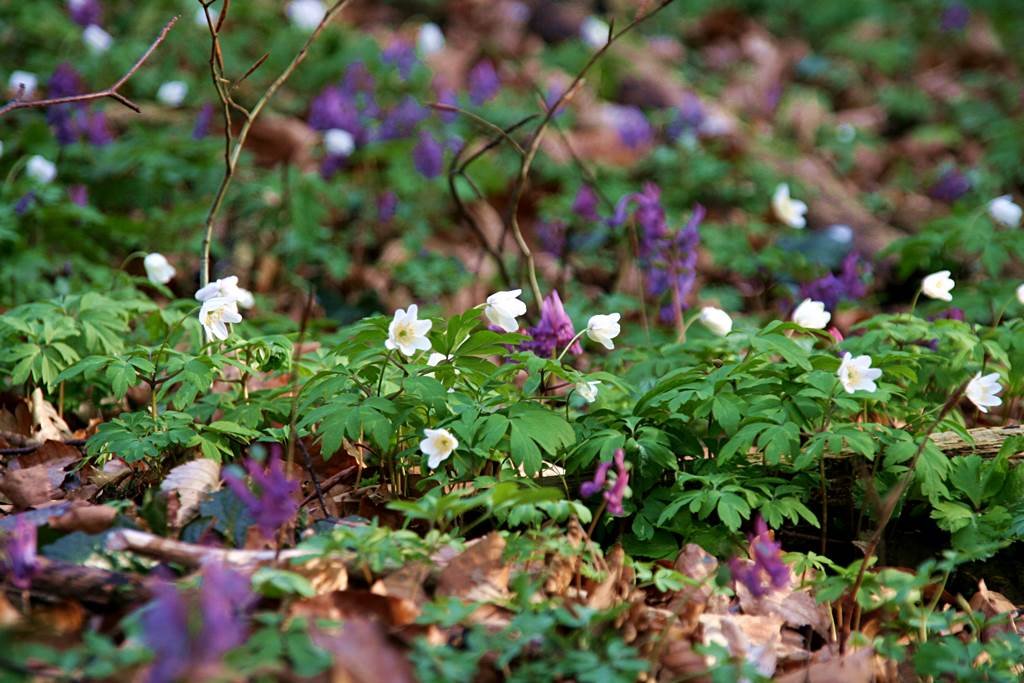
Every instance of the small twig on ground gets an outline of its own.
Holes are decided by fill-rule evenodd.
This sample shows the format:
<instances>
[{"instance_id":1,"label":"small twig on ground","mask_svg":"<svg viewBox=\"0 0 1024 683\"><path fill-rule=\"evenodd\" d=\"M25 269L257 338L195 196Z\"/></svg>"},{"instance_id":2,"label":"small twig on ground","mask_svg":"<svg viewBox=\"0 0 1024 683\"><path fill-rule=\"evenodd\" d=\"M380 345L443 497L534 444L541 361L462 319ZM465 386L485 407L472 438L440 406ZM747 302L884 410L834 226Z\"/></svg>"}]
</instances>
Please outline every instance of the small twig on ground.
<instances>
[{"instance_id":1,"label":"small twig on ground","mask_svg":"<svg viewBox=\"0 0 1024 683\"><path fill-rule=\"evenodd\" d=\"M34 452L43 446L45 442L18 447L0 448L0 455L14 455L25 454ZM80 447L86 445L87 439L69 439L61 442L66 445L76 447Z\"/></svg>"},{"instance_id":2,"label":"small twig on ground","mask_svg":"<svg viewBox=\"0 0 1024 683\"><path fill-rule=\"evenodd\" d=\"M303 455L305 466L313 484L316 498L317 498L323 514L325 518L330 516L326 504L320 485L313 467L312 460L308 449L302 440L299 438L297 442Z\"/></svg>"},{"instance_id":3,"label":"small twig on ground","mask_svg":"<svg viewBox=\"0 0 1024 683\"><path fill-rule=\"evenodd\" d=\"M324 481L320 486L320 494L321 496L348 477L354 472L359 469L357 465L353 465L341 470ZM308 496L302 501L301 505L307 505L318 495L315 493Z\"/></svg>"},{"instance_id":4,"label":"small twig on ground","mask_svg":"<svg viewBox=\"0 0 1024 683\"><path fill-rule=\"evenodd\" d=\"M16 99L0 107L0 116L17 109L40 108L107 98L113 99L136 113L140 113L140 107L119 92L120 88L130 79L163 41L179 17L175 15L164 27L155 40L143 54L125 74L112 85L104 90L78 95L30 101Z\"/></svg>"}]
</instances>

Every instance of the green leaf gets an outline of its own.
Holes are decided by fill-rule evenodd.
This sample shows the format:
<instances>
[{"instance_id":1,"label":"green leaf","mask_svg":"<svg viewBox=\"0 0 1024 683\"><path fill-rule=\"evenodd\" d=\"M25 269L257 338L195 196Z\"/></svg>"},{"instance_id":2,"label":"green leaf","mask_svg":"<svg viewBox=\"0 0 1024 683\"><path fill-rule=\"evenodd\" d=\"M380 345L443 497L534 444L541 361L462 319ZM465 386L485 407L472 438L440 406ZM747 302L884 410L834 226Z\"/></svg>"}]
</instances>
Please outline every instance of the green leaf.
<instances>
[{"instance_id":1,"label":"green leaf","mask_svg":"<svg viewBox=\"0 0 1024 683\"><path fill-rule=\"evenodd\" d=\"M312 597L316 596L316 591L307 578L294 572L270 567L261 567L252 574L252 583L255 591L265 596L273 598L279 598L291 595L296 595L302 597Z\"/></svg>"}]
</instances>

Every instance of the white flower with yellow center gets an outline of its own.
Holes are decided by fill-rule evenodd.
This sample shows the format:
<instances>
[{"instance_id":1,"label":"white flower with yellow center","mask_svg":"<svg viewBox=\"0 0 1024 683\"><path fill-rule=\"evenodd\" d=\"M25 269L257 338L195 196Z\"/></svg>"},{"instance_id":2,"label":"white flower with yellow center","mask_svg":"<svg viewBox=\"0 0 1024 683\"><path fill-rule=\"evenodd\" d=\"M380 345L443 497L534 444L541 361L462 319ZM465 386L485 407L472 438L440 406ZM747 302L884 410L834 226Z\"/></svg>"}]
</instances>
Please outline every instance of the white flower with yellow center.
<instances>
[{"instance_id":1,"label":"white flower with yellow center","mask_svg":"<svg viewBox=\"0 0 1024 683\"><path fill-rule=\"evenodd\" d=\"M943 270L931 274L925 277L922 282L921 289L922 293L929 298L946 301L952 301L952 295L950 294L956 283L951 279L949 270Z\"/></svg>"},{"instance_id":2,"label":"white flower with yellow center","mask_svg":"<svg viewBox=\"0 0 1024 683\"><path fill-rule=\"evenodd\" d=\"M243 308L251 308L255 302L251 291L238 286L238 276L231 276L224 278L218 279L195 292L195 299L205 303L208 299L220 297L232 299Z\"/></svg>"},{"instance_id":3,"label":"white flower with yellow center","mask_svg":"<svg viewBox=\"0 0 1024 683\"><path fill-rule=\"evenodd\" d=\"M204 301L199 313L199 318L208 338L214 338L224 340L228 338L230 331L227 325L242 322L242 317L238 312L236 300L225 297L214 297Z\"/></svg>"},{"instance_id":4,"label":"white flower with yellow center","mask_svg":"<svg viewBox=\"0 0 1024 683\"><path fill-rule=\"evenodd\" d=\"M389 326L388 338L385 342L385 347L389 350L398 350L406 356L413 356L418 350L429 351L432 345L426 335L432 327L432 320L418 320L418 308L416 304L411 304L407 310L399 309L394 313L394 317Z\"/></svg>"},{"instance_id":5,"label":"white flower with yellow center","mask_svg":"<svg viewBox=\"0 0 1024 683\"><path fill-rule=\"evenodd\" d=\"M458 440L448 430L443 429L424 429L425 438L419 444L421 450L428 458L427 464L430 469L435 469L452 454L459 444Z\"/></svg>"},{"instance_id":6,"label":"white flower with yellow center","mask_svg":"<svg viewBox=\"0 0 1024 683\"><path fill-rule=\"evenodd\" d=\"M847 393L853 393L857 391L873 392L877 390L875 381L882 375L882 371L871 367L872 359L867 355L854 357L847 351L844 355L837 373L841 384Z\"/></svg>"}]
</instances>

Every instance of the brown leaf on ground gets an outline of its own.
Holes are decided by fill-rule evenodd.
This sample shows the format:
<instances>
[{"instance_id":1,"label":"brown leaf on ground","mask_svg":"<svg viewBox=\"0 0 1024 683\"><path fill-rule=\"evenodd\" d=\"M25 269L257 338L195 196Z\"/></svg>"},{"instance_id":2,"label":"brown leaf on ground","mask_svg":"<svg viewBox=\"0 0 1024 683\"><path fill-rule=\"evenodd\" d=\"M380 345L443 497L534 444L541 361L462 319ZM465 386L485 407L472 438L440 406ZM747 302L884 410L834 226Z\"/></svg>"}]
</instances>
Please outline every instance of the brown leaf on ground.
<instances>
[{"instance_id":1,"label":"brown leaf on ground","mask_svg":"<svg viewBox=\"0 0 1024 683\"><path fill-rule=\"evenodd\" d=\"M755 666L762 675L769 676L774 675L782 645L781 637L782 619L774 616L764 616L704 614L699 618L702 629L702 640L705 645L717 644L726 648L732 656L745 660Z\"/></svg>"},{"instance_id":2,"label":"brown leaf on ground","mask_svg":"<svg viewBox=\"0 0 1024 683\"><path fill-rule=\"evenodd\" d=\"M218 488L220 481L220 464L207 458L199 458L180 465L171 470L160 485L160 490L170 496L176 496L179 504L172 517L169 521L172 527L179 528L183 526L198 512L200 503L206 495Z\"/></svg>"},{"instance_id":3,"label":"brown leaf on ground","mask_svg":"<svg viewBox=\"0 0 1024 683\"><path fill-rule=\"evenodd\" d=\"M779 683L869 683L876 680L874 673L874 654L872 648L863 648L825 661L815 662L804 668L778 676L774 680Z\"/></svg>"},{"instance_id":4,"label":"brown leaf on ground","mask_svg":"<svg viewBox=\"0 0 1024 683\"><path fill-rule=\"evenodd\" d=\"M796 628L810 625L821 637L828 638L831 621L827 609L816 602L809 590L794 591L790 589L774 590L758 598L754 596L741 582L736 582L736 589L744 615L774 615L782 618L788 626Z\"/></svg>"},{"instance_id":5,"label":"brown leaf on ground","mask_svg":"<svg viewBox=\"0 0 1024 683\"><path fill-rule=\"evenodd\" d=\"M578 521L574 517L570 522L565 541L568 552L555 554L547 563L544 589L549 596L562 596L570 586L580 566L580 558L577 552L583 542L584 532Z\"/></svg>"},{"instance_id":6,"label":"brown leaf on ground","mask_svg":"<svg viewBox=\"0 0 1024 683\"><path fill-rule=\"evenodd\" d=\"M80 531L90 534L95 534L107 530L112 526L117 515L117 511L113 508L105 505L98 505L75 502L71 509L49 519L48 523L51 528L64 531Z\"/></svg>"},{"instance_id":7,"label":"brown leaf on ground","mask_svg":"<svg viewBox=\"0 0 1024 683\"><path fill-rule=\"evenodd\" d=\"M698 618L706 611L708 602L713 592L713 583L718 567L718 560L697 545L692 543L686 545L675 560L674 569L694 582L685 586L674 594L668 605L668 609L678 615L681 627L687 635L692 634L698 626Z\"/></svg>"},{"instance_id":8,"label":"brown leaf on ground","mask_svg":"<svg viewBox=\"0 0 1024 683\"><path fill-rule=\"evenodd\" d=\"M253 124L246 142L246 149L255 155L258 164L268 166L286 163L305 171L313 170L316 166L313 151L319 143L320 136L302 120L297 118L264 114Z\"/></svg>"},{"instance_id":9,"label":"brown leaf on ground","mask_svg":"<svg viewBox=\"0 0 1024 683\"><path fill-rule=\"evenodd\" d=\"M423 587L431 571L431 564L424 562L412 562L374 582L370 591L378 595L389 596L404 599L419 607L429 599Z\"/></svg>"},{"instance_id":10,"label":"brown leaf on ground","mask_svg":"<svg viewBox=\"0 0 1024 683\"><path fill-rule=\"evenodd\" d=\"M686 680L695 683L705 683L712 680L708 677L699 675L707 670L707 663L704 656L694 651L692 643L686 639L676 639L668 642L662 651L659 659L659 663L662 669L658 677L658 681L669 681Z\"/></svg>"},{"instance_id":11,"label":"brown leaf on ground","mask_svg":"<svg viewBox=\"0 0 1024 683\"><path fill-rule=\"evenodd\" d=\"M411 601L398 597L381 595L365 590L343 590L324 594L311 598L295 602L290 609L293 616L305 616L315 619L329 619L343 621L354 619L369 619L380 623L389 628L405 626L414 622L421 612Z\"/></svg>"},{"instance_id":12,"label":"brown leaf on ground","mask_svg":"<svg viewBox=\"0 0 1024 683\"><path fill-rule=\"evenodd\" d=\"M436 594L456 597L466 601L477 601L486 602L505 598L508 594L508 585L511 567L502 558L506 543L500 534L492 532L469 546L463 553L451 560L438 577Z\"/></svg>"},{"instance_id":13,"label":"brown leaf on ground","mask_svg":"<svg viewBox=\"0 0 1024 683\"><path fill-rule=\"evenodd\" d=\"M300 564L289 565L288 569L307 578L319 596L322 595L346 590L348 586L348 572L345 562L340 558L328 556L321 556Z\"/></svg>"},{"instance_id":14,"label":"brown leaf on ground","mask_svg":"<svg viewBox=\"0 0 1024 683\"><path fill-rule=\"evenodd\" d=\"M339 629L333 630L316 629L312 631L312 638L315 644L331 653L333 662L330 680L342 683L377 683L381 681L392 683L416 683L411 665L399 648L388 638L382 626L369 619L355 616L345 621Z\"/></svg>"},{"instance_id":15,"label":"brown leaf on ground","mask_svg":"<svg viewBox=\"0 0 1024 683\"><path fill-rule=\"evenodd\" d=\"M58 441L47 441L38 449L32 453L14 460L0 479L0 491L19 509L41 505L65 497L61 487L65 477L65 468L79 460L81 455L78 449Z\"/></svg>"},{"instance_id":16,"label":"brown leaf on ground","mask_svg":"<svg viewBox=\"0 0 1024 683\"><path fill-rule=\"evenodd\" d=\"M616 545L608 553L606 558L607 568L607 573L603 579L589 590L587 605L593 609L604 610L620 603L629 595L632 584L632 572L627 570L625 563L625 552L621 546Z\"/></svg>"},{"instance_id":17,"label":"brown leaf on ground","mask_svg":"<svg viewBox=\"0 0 1024 683\"><path fill-rule=\"evenodd\" d=\"M43 396L42 389L37 387L30 396L30 404L33 423L33 434L39 443L48 440L62 441L72 437L72 433L65 421L59 416L58 412Z\"/></svg>"},{"instance_id":18,"label":"brown leaf on ground","mask_svg":"<svg viewBox=\"0 0 1024 683\"><path fill-rule=\"evenodd\" d=\"M984 628L983 633L983 640L987 640L1000 633L1019 633L1020 626L1015 618L1017 607L1007 598L1003 594L987 589L986 581L983 579L979 581L979 588L970 601L971 610L982 612L988 620L1001 616L1006 616L1005 623L997 625L991 625Z\"/></svg>"}]
</instances>

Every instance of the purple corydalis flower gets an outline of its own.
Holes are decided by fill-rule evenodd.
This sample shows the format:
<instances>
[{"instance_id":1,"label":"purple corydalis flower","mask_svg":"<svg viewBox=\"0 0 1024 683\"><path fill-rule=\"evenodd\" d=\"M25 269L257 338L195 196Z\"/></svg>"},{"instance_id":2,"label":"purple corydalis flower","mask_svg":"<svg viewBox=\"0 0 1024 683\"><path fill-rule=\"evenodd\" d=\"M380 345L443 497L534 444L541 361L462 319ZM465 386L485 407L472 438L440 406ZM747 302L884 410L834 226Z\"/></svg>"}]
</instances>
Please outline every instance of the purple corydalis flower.
<instances>
[{"instance_id":1,"label":"purple corydalis flower","mask_svg":"<svg viewBox=\"0 0 1024 683\"><path fill-rule=\"evenodd\" d=\"M205 138L208 134L212 123L214 112L214 108L212 103L206 102L200 109L193 129L192 136L194 140L199 140Z\"/></svg>"},{"instance_id":2,"label":"purple corydalis flower","mask_svg":"<svg viewBox=\"0 0 1024 683\"><path fill-rule=\"evenodd\" d=\"M395 38L389 44L387 48L383 51L381 56L383 63L397 68L401 80L407 80L411 74L413 68L417 62L417 58L414 47L411 43L399 38Z\"/></svg>"},{"instance_id":3,"label":"purple corydalis flower","mask_svg":"<svg viewBox=\"0 0 1024 683\"><path fill-rule=\"evenodd\" d=\"M35 191L29 191L18 200L14 207L15 214L21 216L28 212L30 208L34 205L36 197Z\"/></svg>"},{"instance_id":4,"label":"purple corydalis flower","mask_svg":"<svg viewBox=\"0 0 1024 683\"><path fill-rule=\"evenodd\" d=\"M599 199L597 194L593 188L585 184L580 187L572 206L572 211L581 218L588 221L596 221L600 219L597 210Z\"/></svg>"},{"instance_id":5,"label":"purple corydalis flower","mask_svg":"<svg viewBox=\"0 0 1024 683\"><path fill-rule=\"evenodd\" d=\"M962 2L955 1L946 6L942 14L940 22L940 27L942 31L950 32L963 30L966 26L970 19L971 13L969 7Z\"/></svg>"},{"instance_id":6,"label":"purple corydalis flower","mask_svg":"<svg viewBox=\"0 0 1024 683\"><path fill-rule=\"evenodd\" d=\"M435 78L432 85L435 93L435 98L438 103L448 105L452 107L458 107L458 101L457 93L440 78ZM458 118L458 111L442 109L435 109L433 113L444 123L454 123Z\"/></svg>"},{"instance_id":7,"label":"purple corydalis flower","mask_svg":"<svg viewBox=\"0 0 1024 683\"><path fill-rule=\"evenodd\" d=\"M68 197L71 202L81 207L87 206L89 201L88 194L88 188L84 185L80 184L68 187Z\"/></svg>"},{"instance_id":8,"label":"purple corydalis flower","mask_svg":"<svg viewBox=\"0 0 1024 683\"><path fill-rule=\"evenodd\" d=\"M425 108L412 96L406 96L385 115L376 136L378 140L383 141L406 138L412 135L420 124L430 115L429 111Z\"/></svg>"},{"instance_id":9,"label":"purple corydalis flower","mask_svg":"<svg viewBox=\"0 0 1024 683\"><path fill-rule=\"evenodd\" d=\"M269 539L285 524L292 520L298 511L298 503L293 496L299 487L298 482L287 477L280 456L281 446L276 444L271 446L266 466L251 457L245 463L247 472L258 489L258 494L254 493L242 478L232 473L225 475L225 482L243 503L254 518L263 536Z\"/></svg>"},{"instance_id":10,"label":"purple corydalis flower","mask_svg":"<svg viewBox=\"0 0 1024 683\"><path fill-rule=\"evenodd\" d=\"M955 168L950 168L943 172L936 182L928 189L928 196L934 199L948 203L954 202L966 194L971 188L971 182L967 177Z\"/></svg>"},{"instance_id":11,"label":"purple corydalis flower","mask_svg":"<svg viewBox=\"0 0 1024 683\"><path fill-rule=\"evenodd\" d=\"M345 130L352 134L358 144L365 143L367 136L366 129L362 121L362 113L358 104L341 86L328 86L322 90L320 94L315 97L310 106L308 123L312 129L320 131L335 129Z\"/></svg>"},{"instance_id":12,"label":"purple corydalis flower","mask_svg":"<svg viewBox=\"0 0 1024 683\"><path fill-rule=\"evenodd\" d=\"M840 272L836 274L830 273L822 277L802 285L799 290L799 299L809 298L823 302L829 311L834 311L839 302L845 300L856 300L866 295L867 289L862 277L869 271L869 265L863 261L856 252L851 252L843 260Z\"/></svg>"},{"instance_id":13,"label":"purple corydalis flower","mask_svg":"<svg viewBox=\"0 0 1024 683\"><path fill-rule=\"evenodd\" d=\"M20 515L16 518L13 528L8 534L5 545L5 557L2 567L4 573L9 583L16 588L23 591L29 589L34 575L38 569L37 548L37 530L35 525Z\"/></svg>"},{"instance_id":14,"label":"purple corydalis flower","mask_svg":"<svg viewBox=\"0 0 1024 683\"><path fill-rule=\"evenodd\" d=\"M557 257L562 257L567 244L567 237L566 232L567 226L565 221L540 221L537 225L535 230L542 249L547 253Z\"/></svg>"},{"instance_id":15,"label":"purple corydalis flower","mask_svg":"<svg viewBox=\"0 0 1024 683\"><path fill-rule=\"evenodd\" d=\"M203 618L203 625L200 641L202 653L207 661L215 661L228 651L244 643L248 629L247 613L256 601L256 596L252 593L250 578L217 562L210 562L203 566L199 602Z\"/></svg>"},{"instance_id":16,"label":"purple corydalis flower","mask_svg":"<svg viewBox=\"0 0 1024 683\"><path fill-rule=\"evenodd\" d=\"M698 131L706 118L706 112L698 97L688 92L682 99L676 108L676 115L666 128L666 136L674 141L687 132L694 133Z\"/></svg>"},{"instance_id":17,"label":"purple corydalis flower","mask_svg":"<svg viewBox=\"0 0 1024 683\"><path fill-rule=\"evenodd\" d=\"M432 179L441 174L443 167L443 148L429 131L421 131L418 142L414 148L412 153L414 166L421 175L428 179Z\"/></svg>"},{"instance_id":18,"label":"purple corydalis flower","mask_svg":"<svg viewBox=\"0 0 1024 683\"><path fill-rule=\"evenodd\" d=\"M109 129L105 115L102 111L91 111L88 105L83 103L52 106L47 109L46 118L60 144L65 145L71 144L84 138L93 145L102 146L112 142L113 136ZM75 69L66 63L61 63L55 70L48 82L48 93L50 97L66 97L81 94L84 90L81 78Z\"/></svg>"},{"instance_id":19,"label":"purple corydalis flower","mask_svg":"<svg viewBox=\"0 0 1024 683\"><path fill-rule=\"evenodd\" d=\"M531 351L539 356L548 358L552 357L566 347L576 334L571 319L566 312L556 289L552 291L541 303L541 315L538 324L527 331L531 339L522 344L522 349ZM582 353L582 348L578 340L569 348L569 353L578 354Z\"/></svg>"},{"instance_id":20,"label":"purple corydalis flower","mask_svg":"<svg viewBox=\"0 0 1024 683\"><path fill-rule=\"evenodd\" d=\"M638 149L651 143L653 139L653 129L642 111L637 106L616 106L613 110L613 120L620 139L624 145L632 149Z\"/></svg>"},{"instance_id":21,"label":"purple corydalis flower","mask_svg":"<svg viewBox=\"0 0 1024 683\"><path fill-rule=\"evenodd\" d=\"M146 680L152 683L163 683L178 680L185 672L192 656L188 624L188 605L184 597L172 583L161 582L152 588L153 599L144 607L139 619L142 632L142 641L155 655Z\"/></svg>"},{"instance_id":22,"label":"purple corydalis flower","mask_svg":"<svg viewBox=\"0 0 1024 683\"><path fill-rule=\"evenodd\" d=\"M85 136L92 145L99 146L103 146L113 142L113 135L109 129L104 112L100 111L89 112L81 111L81 116L84 120L83 129Z\"/></svg>"},{"instance_id":23,"label":"purple corydalis flower","mask_svg":"<svg viewBox=\"0 0 1024 683\"><path fill-rule=\"evenodd\" d=\"M497 72L492 62L488 60L482 60L471 69L468 75L468 87L471 101L477 105L482 105L497 95L500 90L501 82Z\"/></svg>"},{"instance_id":24,"label":"purple corydalis flower","mask_svg":"<svg viewBox=\"0 0 1024 683\"><path fill-rule=\"evenodd\" d=\"M750 551L752 563L741 562L734 558L730 564L734 580L744 585L756 599L761 597L773 589L781 589L789 585L791 578L790 568L783 562L781 544L775 541L763 518L758 517L755 524L756 534L750 538Z\"/></svg>"},{"instance_id":25,"label":"purple corydalis flower","mask_svg":"<svg viewBox=\"0 0 1024 683\"><path fill-rule=\"evenodd\" d=\"M613 460L600 463L595 473L594 479L581 485L580 494L586 498L592 496L606 487L608 473L614 464L616 477L610 488L604 491L604 497L609 514L616 515L622 515L624 511L623 501L628 490L629 473L626 466L624 450L620 448L615 452Z\"/></svg>"},{"instance_id":26,"label":"purple corydalis flower","mask_svg":"<svg viewBox=\"0 0 1024 683\"><path fill-rule=\"evenodd\" d=\"M102 20L103 10L99 0L68 0L67 3L69 15L72 21L84 28L93 25L100 25Z\"/></svg>"},{"instance_id":27,"label":"purple corydalis flower","mask_svg":"<svg viewBox=\"0 0 1024 683\"><path fill-rule=\"evenodd\" d=\"M398 195L392 191L386 191L377 198L377 214L378 220L382 223L388 223L393 219L396 214L398 206Z\"/></svg>"},{"instance_id":28,"label":"purple corydalis flower","mask_svg":"<svg viewBox=\"0 0 1024 683\"><path fill-rule=\"evenodd\" d=\"M351 92L360 93L366 95L372 95L375 88L375 80L372 74L363 62L355 62L348 66L344 75L342 82L342 87L345 92Z\"/></svg>"}]
</instances>

